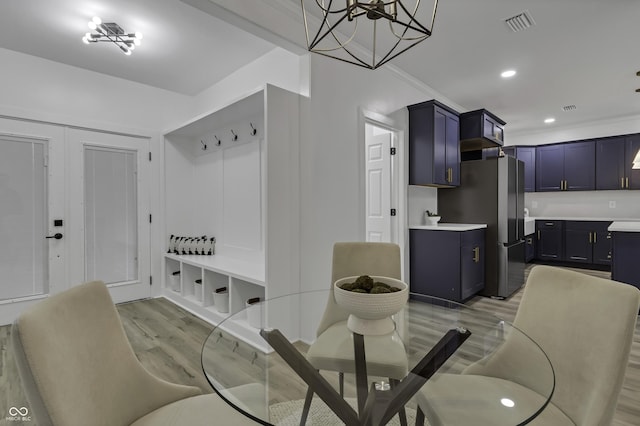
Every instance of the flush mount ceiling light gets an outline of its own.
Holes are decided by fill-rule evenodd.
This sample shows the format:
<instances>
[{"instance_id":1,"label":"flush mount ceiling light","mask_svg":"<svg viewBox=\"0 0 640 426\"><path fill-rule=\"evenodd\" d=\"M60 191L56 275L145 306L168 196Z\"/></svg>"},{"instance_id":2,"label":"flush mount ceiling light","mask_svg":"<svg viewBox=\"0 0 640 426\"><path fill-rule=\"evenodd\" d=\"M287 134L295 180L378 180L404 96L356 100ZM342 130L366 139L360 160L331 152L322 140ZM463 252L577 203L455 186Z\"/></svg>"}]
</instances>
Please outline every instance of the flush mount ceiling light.
<instances>
[{"instance_id":1,"label":"flush mount ceiling light","mask_svg":"<svg viewBox=\"0 0 640 426\"><path fill-rule=\"evenodd\" d=\"M555 122L555 118L553 118L549 117L551 118L546 118L544 121L544 123L549 124Z\"/></svg>"},{"instance_id":2,"label":"flush mount ceiling light","mask_svg":"<svg viewBox=\"0 0 640 426\"><path fill-rule=\"evenodd\" d=\"M345 0L301 0L302 9L308 50L326 56L369 69L376 69L417 44L431 36L436 13L438 0L373 0L367 1Z\"/></svg>"},{"instance_id":3,"label":"flush mount ceiling light","mask_svg":"<svg viewBox=\"0 0 640 426\"><path fill-rule=\"evenodd\" d=\"M501 77L505 78L509 78L514 76L516 75L516 71L514 70L507 70L501 73Z\"/></svg>"},{"instance_id":4,"label":"flush mount ceiling light","mask_svg":"<svg viewBox=\"0 0 640 426\"><path fill-rule=\"evenodd\" d=\"M99 17L93 17L91 21L88 23L89 29L96 31L95 33L86 33L82 40L86 44L101 42L112 42L122 50L126 55L130 55L136 46L140 45L143 36L140 32L132 33L126 33L117 23L103 23Z\"/></svg>"}]
</instances>

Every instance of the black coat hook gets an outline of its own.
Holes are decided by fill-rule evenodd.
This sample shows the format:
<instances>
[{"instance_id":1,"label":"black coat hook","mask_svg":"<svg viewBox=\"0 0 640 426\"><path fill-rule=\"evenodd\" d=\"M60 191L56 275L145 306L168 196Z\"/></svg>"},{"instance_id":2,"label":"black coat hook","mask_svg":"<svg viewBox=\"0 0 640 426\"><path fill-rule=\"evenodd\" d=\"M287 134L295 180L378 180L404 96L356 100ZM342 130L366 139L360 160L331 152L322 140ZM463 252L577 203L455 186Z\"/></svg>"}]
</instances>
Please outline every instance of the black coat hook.
<instances>
[{"instance_id":1,"label":"black coat hook","mask_svg":"<svg viewBox=\"0 0 640 426\"><path fill-rule=\"evenodd\" d=\"M221 145L221 141L215 134L214 137L215 138L217 142L216 143L217 146L220 146Z\"/></svg>"},{"instance_id":2,"label":"black coat hook","mask_svg":"<svg viewBox=\"0 0 640 426\"><path fill-rule=\"evenodd\" d=\"M233 141L237 141L238 137L233 130L232 128L231 131L231 132L233 136L232 139Z\"/></svg>"},{"instance_id":3,"label":"black coat hook","mask_svg":"<svg viewBox=\"0 0 640 426\"><path fill-rule=\"evenodd\" d=\"M254 127L252 123L250 123L250 126L252 130L251 130L250 134L253 136L255 136L257 133L257 129L255 128Z\"/></svg>"},{"instance_id":4,"label":"black coat hook","mask_svg":"<svg viewBox=\"0 0 640 426\"><path fill-rule=\"evenodd\" d=\"M207 145L201 140L202 148L200 149L204 150L207 150Z\"/></svg>"}]
</instances>

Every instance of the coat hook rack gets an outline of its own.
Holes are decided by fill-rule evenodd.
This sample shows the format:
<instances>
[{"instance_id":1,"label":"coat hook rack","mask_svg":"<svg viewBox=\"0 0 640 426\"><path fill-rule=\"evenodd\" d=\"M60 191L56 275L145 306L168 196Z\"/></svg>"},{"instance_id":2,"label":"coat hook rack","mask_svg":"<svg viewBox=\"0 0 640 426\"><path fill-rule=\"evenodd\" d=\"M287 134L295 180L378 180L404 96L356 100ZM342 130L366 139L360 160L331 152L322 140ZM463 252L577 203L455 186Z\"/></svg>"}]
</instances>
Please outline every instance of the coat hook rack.
<instances>
[{"instance_id":1,"label":"coat hook rack","mask_svg":"<svg viewBox=\"0 0 640 426\"><path fill-rule=\"evenodd\" d=\"M250 123L250 126L252 130L250 132L251 135L254 136L257 134L257 129L252 125L254 124Z\"/></svg>"},{"instance_id":2,"label":"coat hook rack","mask_svg":"<svg viewBox=\"0 0 640 426\"><path fill-rule=\"evenodd\" d=\"M205 142L201 140L202 148L200 149L204 150L202 151L207 150L207 146Z\"/></svg>"},{"instance_id":3,"label":"coat hook rack","mask_svg":"<svg viewBox=\"0 0 640 426\"><path fill-rule=\"evenodd\" d=\"M217 146L220 146L221 145L221 141L215 134L214 137L215 138L217 142L216 143Z\"/></svg>"},{"instance_id":4,"label":"coat hook rack","mask_svg":"<svg viewBox=\"0 0 640 426\"><path fill-rule=\"evenodd\" d=\"M232 140L235 141L237 141L238 137L238 136L233 130L232 128L231 131L231 132L233 136L232 135Z\"/></svg>"}]
</instances>

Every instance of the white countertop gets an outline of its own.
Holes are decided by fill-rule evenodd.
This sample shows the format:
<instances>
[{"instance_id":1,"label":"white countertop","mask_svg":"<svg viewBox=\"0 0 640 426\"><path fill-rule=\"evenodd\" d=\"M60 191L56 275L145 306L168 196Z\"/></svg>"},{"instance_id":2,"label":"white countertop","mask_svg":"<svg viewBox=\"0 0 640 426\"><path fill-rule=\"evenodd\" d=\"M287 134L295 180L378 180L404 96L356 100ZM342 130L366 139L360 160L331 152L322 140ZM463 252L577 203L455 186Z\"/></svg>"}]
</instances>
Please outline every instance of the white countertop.
<instances>
[{"instance_id":1,"label":"white countertop","mask_svg":"<svg viewBox=\"0 0 640 426\"><path fill-rule=\"evenodd\" d=\"M637 222L639 218L622 218L600 217L584 217L562 216L529 216L529 218L537 220L558 220L581 221L622 221L624 222L629 221L633 221Z\"/></svg>"},{"instance_id":2,"label":"white countertop","mask_svg":"<svg viewBox=\"0 0 640 426\"><path fill-rule=\"evenodd\" d=\"M615 221L608 227L608 231L613 232L640 232L640 221Z\"/></svg>"},{"instance_id":3,"label":"white countertop","mask_svg":"<svg viewBox=\"0 0 640 426\"><path fill-rule=\"evenodd\" d=\"M414 225L409 227L409 229L424 230L447 231L458 231L460 232L487 228L487 224L472 224L450 223L439 223L436 225Z\"/></svg>"}]
</instances>

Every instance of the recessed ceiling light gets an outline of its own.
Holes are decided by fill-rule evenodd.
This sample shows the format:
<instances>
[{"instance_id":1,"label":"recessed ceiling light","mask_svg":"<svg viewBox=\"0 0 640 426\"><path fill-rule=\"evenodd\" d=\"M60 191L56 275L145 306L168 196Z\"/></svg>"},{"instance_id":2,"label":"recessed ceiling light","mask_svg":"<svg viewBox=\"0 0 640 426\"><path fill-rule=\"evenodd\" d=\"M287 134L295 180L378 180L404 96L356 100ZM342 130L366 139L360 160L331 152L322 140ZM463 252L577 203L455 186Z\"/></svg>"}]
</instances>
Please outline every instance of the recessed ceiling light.
<instances>
[{"instance_id":1,"label":"recessed ceiling light","mask_svg":"<svg viewBox=\"0 0 640 426\"><path fill-rule=\"evenodd\" d=\"M514 76L516 75L516 71L514 70L507 70L501 73L501 77L505 78L509 78Z\"/></svg>"},{"instance_id":2,"label":"recessed ceiling light","mask_svg":"<svg viewBox=\"0 0 640 426\"><path fill-rule=\"evenodd\" d=\"M555 122L555 118L549 117L551 118L546 118L544 121L544 123L549 124Z\"/></svg>"}]
</instances>

